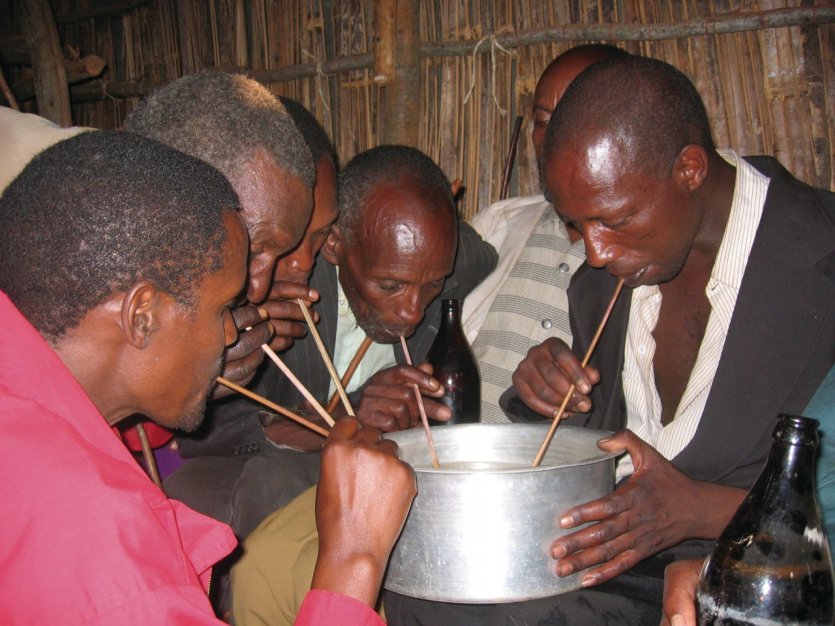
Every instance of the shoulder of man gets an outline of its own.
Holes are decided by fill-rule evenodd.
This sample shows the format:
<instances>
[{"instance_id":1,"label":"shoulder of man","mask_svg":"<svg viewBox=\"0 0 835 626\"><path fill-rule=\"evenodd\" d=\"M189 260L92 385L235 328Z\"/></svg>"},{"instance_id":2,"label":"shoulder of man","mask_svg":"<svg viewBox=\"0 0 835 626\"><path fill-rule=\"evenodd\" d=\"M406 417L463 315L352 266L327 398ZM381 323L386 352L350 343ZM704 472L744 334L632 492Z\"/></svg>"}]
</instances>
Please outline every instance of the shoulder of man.
<instances>
[{"instance_id":1,"label":"shoulder of man","mask_svg":"<svg viewBox=\"0 0 835 626\"><path fill-rule=\"evenodd\" d=\"M453 272L446 280L443 293L441 299L463 299L496 268L498 260L498 253L492 245L484 240L472 226L462 221L459 225L458 247Z\"/></svg>"}]
</instances>

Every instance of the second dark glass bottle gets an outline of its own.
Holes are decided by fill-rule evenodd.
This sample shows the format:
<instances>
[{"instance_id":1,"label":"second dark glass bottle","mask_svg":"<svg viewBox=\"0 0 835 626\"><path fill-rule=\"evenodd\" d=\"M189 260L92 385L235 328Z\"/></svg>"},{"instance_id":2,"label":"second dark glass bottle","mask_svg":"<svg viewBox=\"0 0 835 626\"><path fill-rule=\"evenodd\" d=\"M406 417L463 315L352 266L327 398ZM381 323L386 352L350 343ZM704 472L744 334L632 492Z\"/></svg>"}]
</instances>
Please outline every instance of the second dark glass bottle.
<instances>
[{"instance_id":1,"label":"second dark glass bottle","mask_svg":"<svg viewBox=\"0 0 835 626\"><path fill-rule=\"evenodd\" d=\"M433 425L445 424L476 423L480 421L480 393L481 387L479 371L475 357L461 325L461 308L462 304L460 300L443 300L441 308L441 320L438 333L427 355L427 360L434 368L433 376L444 386L445 392L442 402L453 411L453 418L447 422L432 421Z\"/></svg>"},{"instance_id":2,"label":"second dark glass bottle","mask_svg":"<svg viewBox=\"0 0 835 626\"><path fill-rule=\"evenodd\" d=\"M833 568L816 493L814 460L818 444L818 420L781 414L773 433L771 450L761 473L729 524L720 536L713 552L702 571L696 595L699 625L775 625L782 624L826 626L833 624Z\"/></svg>"}]
</instances>

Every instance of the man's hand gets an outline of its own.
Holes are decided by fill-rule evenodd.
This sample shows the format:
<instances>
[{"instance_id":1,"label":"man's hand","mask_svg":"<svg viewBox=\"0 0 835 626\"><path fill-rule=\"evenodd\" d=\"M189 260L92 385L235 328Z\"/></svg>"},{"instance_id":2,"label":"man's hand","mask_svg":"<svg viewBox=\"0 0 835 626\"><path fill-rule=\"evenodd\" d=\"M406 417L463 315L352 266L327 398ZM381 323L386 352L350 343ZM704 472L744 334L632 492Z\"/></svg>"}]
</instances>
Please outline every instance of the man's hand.
<instances>
[{"instance_id":1,"label":"man's hand","mask_svg":"<svg viewBox=\"0 0 835 626\"><path fill-rule=\"evenodd\" d=\"M589 365L585 369L581 366L581 362L564 342L556 338L550 338L541 344L530 349L526 356L519 364L512 377L513 385L526 405L542 415L553 416L561 405L572 384L577 385L566 408L568 412L580 411L585 412L591 410L591 402L587 394L591 392L592 386L599 382L599 372Z\"/></svg>"},{"instance_id":2,"label":"man's hand","mask_svg":"<svg viewBox=\"0 0 835 626\"><path fill-rule=\"evenodd\" d=\"M421 419L412 385L416 383L424 398L424 405L428 418L443 421L449 420L452 416L450 409L441 403L430 398L443 397L443 388L438 381L431 376L432 365L424 364L418 367L402 364L381 370L372 376L363 387L360 400L355 408L357 417L363 424L372 426L386 432L408 429L419 423Z\"/></svg>"},{"instance_id":3,"label":"man's hand","mask_svg":"<svg viewBox=\"0 0 835 626\"><path fill-rule=\"evenodd\" d=\"M252 305L246 305L232 309L232 315L238 330L238 340L226 350L222 376L227 379L239 385L244 386L250 382L263 358L263 352L259 347L264 343L268 342L272 335L272 329L261 309ZM212 398L216 399L228 396L235 392L218 383L213 390Z\"/></svg>"},{"instance_id":4,"label":"man's hand","mask_svg":"<svg viewBox=\"0 0 835 626\"><path fill-rule=\"evenodd\" d=\"M698 580L703 563L702 559L693 559L673 562L665 568L663 602L663 613L661 626L697 626L695 603L695 597Z\"/></svg>"},{"instance_id":5,"label":"man's hand","mask_svg":"<svg viewBox=\"0 0 835 626\"><path fill-rule=\"evenodd\" d=\"M363 426L353 419L337 421L324 446L316 503L316 518L319 535L319 553L311 588L331 590L353 597L371 606L375 604L391 549L401 531L416 491L416 481L412 469L396 457L397 444L381 438L381 431Z\"/></svg>"},{"instance_id":6,"label":"man's hand","mask_svg":"<svg viewBox=\"0 0 835 626\"><path fill-rule=\"evenodd\" d=\"M561 528L573 528L589 522L597 522L581 530L560 538L552 544L552 553L557 562L557 575L566 576L586 568L595 567L583 574L582 583L584 587L604 582L632 567L641 560L690 538L715 539L728 522L745 495L743 490L690 479L628 429L598 442L600 448L607 451L626 450L631 456L635 470L633 475L611 494L597 500L569 509L560 519Z\"/></svg>"},{"instance_id":7,"label":"man's hand","mask_svg":"<svg viewBox=\"0 0 835 626\"><path fill-rule=\"evenodd\" d=\"M308 330L304 316L297 301L299 298L310 304L318 300L319 296L318 292L303 284L282 281L273 283L267 300L259 306L267 311L274 334L269 346L278 353L290 348L296 339L304 337ZM312 312L314 321L318 320L318 313Z\"/></svg>"}]
</instances>

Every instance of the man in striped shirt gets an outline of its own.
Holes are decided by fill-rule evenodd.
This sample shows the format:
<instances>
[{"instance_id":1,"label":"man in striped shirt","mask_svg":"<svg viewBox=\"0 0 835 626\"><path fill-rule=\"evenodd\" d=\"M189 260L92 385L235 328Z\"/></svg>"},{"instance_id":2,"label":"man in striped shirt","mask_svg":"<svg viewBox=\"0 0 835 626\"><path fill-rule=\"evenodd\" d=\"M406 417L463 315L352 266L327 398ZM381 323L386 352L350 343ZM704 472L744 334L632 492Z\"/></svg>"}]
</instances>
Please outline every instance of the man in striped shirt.
<instances>
[{"instance_id":1,"label":"man in striped shirt","mask_svg":"<svg viewBox=\"0 0 835 626\"><path fill-rule=\"evenodd\" d=\"M495 271L470 293L464 302L463 325L478 362L481 378L481 421L487 423L500 423L510 421L499 405L500 395L511 386L511 374L530 349L552 336L571 342L571 332L569 327L567 289L573 273L585 260L582 241L576 231L570 232L541 193L494 203L477 214L470 224L499 252L499 262ZM557 103L574 77L591 64L601 60L626 56L626 52L614 46L598 44L576 46L561 54L549 64L538 80L534 95L532 141L539 162L546 126Z\"/></svg>"}]
</instances>

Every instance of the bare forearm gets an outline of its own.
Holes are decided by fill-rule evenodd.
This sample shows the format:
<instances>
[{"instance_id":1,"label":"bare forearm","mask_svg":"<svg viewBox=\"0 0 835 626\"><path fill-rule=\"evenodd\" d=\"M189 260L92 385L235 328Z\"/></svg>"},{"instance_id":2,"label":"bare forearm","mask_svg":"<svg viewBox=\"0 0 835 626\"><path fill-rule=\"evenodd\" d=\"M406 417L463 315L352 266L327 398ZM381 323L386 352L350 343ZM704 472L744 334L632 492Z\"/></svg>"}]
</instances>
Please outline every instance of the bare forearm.
<instances>
[{"instance_id":1,"label":"bare forearm","mask_svg":"<svg viewBox=\"0 0 835 626\"><path fill-rule=\"evenodd\" d=\"M716 539L729 522L745 496L747 490L701 481L695 481L696 489L693 495L692 502L693 513L690 517L691 527L688 538Z\"/></svg>"}]
</instances>

